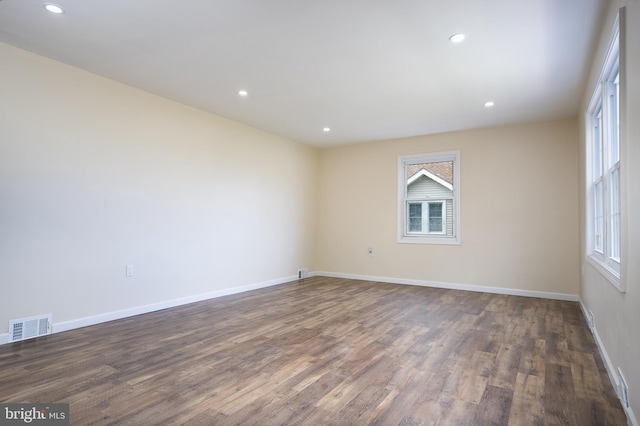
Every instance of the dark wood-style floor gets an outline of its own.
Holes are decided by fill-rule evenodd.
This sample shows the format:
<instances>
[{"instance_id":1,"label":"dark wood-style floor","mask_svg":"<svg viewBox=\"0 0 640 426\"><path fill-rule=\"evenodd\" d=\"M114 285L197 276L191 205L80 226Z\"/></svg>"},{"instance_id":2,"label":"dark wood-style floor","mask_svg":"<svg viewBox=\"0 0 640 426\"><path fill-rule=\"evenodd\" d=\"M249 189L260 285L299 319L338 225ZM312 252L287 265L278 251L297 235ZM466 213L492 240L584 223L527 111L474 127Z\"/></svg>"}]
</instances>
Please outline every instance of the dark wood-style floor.
<instances>
[{"instance_id":1,"label":"dark wood-style floor","mask_svg":"<svg viewBox=\"0 0 640 426\"><path fill-rule=\"evenodd\" d=\"M318 277L301 281L84 328L0 347L0 402L70 402L71 424L165 425L172 424L205 425L249 424L262 425L368 425L440 425L626 425L626 420L577 303L550 300Z\"/></svg>"}]
</instances>

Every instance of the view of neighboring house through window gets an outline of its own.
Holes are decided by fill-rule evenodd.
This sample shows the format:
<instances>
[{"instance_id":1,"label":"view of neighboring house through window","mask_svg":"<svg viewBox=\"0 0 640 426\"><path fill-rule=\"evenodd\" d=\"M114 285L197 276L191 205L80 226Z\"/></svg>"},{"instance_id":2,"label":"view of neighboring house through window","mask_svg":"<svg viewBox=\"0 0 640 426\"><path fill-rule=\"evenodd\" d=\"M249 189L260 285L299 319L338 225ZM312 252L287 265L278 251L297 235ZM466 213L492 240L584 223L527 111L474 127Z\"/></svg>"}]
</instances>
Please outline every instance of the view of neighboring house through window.
<instances>
[{"instance_id":1,"label":"view of neighboring house through window","mask_svg":"<svg viewBox=\"0 0 640 426\"><path fill-rule=\"evenodd\" d=\"M399 157L399 242L436 243L447 244L458 243L458 184L458 152L443 153Z\"/></svg>"},{"instance_id":2,"label":"view of neighboring house through window","mask_svg":"<svg viewBox=\"0 0 640 426\"><path fill-rule=\"evenodd\" d=\"M587 170L588 193L587 212L588 231L587 248L587 259L615 285L621 289L620 280L620 243L621 226L620 181L620 90L619 42L620 32L617 21L612 39L599 81L595 89L587 114L588 155Z\"/></svg>"}]
</instances>

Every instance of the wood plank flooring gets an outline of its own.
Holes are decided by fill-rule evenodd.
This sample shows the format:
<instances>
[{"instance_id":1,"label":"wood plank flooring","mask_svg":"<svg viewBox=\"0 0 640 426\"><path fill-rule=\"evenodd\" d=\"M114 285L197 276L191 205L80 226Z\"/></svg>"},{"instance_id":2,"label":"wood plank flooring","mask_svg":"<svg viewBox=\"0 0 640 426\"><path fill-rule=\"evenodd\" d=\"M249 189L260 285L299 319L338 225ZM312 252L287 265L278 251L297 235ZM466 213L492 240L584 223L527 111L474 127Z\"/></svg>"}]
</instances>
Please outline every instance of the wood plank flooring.
<instances>
[{"instance_id":1,"label":"wood plank flooring","mask_svg":"<svg viewBox=\"0 0 640 426\"><path fill-rule=\"evenodd\" d=\"M577 303L560 301L319 277L65 332L0 347L0 402L70 402L71 425L115 424L120 425L369 425L626 425L626 419Z\"/></svg>"}]
</instances>

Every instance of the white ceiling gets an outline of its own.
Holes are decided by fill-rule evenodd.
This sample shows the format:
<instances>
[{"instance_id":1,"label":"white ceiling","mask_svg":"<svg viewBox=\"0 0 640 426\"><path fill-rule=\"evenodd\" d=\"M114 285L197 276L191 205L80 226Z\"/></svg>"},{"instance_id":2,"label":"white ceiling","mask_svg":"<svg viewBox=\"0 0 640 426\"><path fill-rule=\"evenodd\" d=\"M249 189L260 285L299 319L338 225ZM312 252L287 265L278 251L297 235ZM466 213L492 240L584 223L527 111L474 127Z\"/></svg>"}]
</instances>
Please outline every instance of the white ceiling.
<instances>
[{"instance_id":1,"label":"white ceiling","mask_svg":"<svg viewBox=\"0 0 640 426\"><path fill-rule=\"evenodd\" d=\"M320 147L465 129L569 117L577 115L586 68L604 5L603 0L314 0L50 0L64 8L65 14L57 17L44 10L42 0L0 0L0 42L4 42L213 113L291 139ZM450 43L448 36L462 31L467 39L459 44ZM491 99L496 105L490 109L482 105ZM240 89L248 90L248 97L237 96ZM322 132L323 127L331 127L331 133Z\"/></svg>"}]
</instances>

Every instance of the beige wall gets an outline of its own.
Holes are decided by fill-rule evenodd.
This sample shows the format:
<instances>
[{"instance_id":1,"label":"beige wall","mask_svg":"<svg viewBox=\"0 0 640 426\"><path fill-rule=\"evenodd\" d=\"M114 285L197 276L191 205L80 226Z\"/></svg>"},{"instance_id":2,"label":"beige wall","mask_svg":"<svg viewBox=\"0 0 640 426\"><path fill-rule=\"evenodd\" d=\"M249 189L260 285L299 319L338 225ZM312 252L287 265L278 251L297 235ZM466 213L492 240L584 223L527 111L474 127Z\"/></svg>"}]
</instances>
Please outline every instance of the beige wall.
<instances>
[{"instance_id":1,"label":"beige wall","mask_svg":"<svg viewBox=\"0 0 640 426\"><path fill-rule=\"evenodd\" d=\"M542 123L467 131L325 149L320 152L320 183L317 265L318 270L336 273L418 280L454 284L510 288L535 292L551 292L577 295L579 278L578 135L575 119ZM397 243L397 156L402 155L461 150L461 245L422 245ZM374 247L374 257L367 254L367 247Z\"/></svg>"},{"instance_id":2,"label":"beige wall","mask_svg":"<svg viewBox=\"0 0 640 426\"><path fill-rule=\"evenodd\" d=\"M299 267L313 267L318 150L279 138L0 43L0 325L0 334L7 332L9 319L51 312L56 323L237 287L295 276ZM134 264L135 277L125 278L125 264Z\"/></svg>"},{"instance_id":3,"label":"beige wall","mask_svg":"<svg viewBox=\"0 0 640 426\"><path fill-rule=\"evenodd\" d=\"M621 252L622 268L621 275L626 284L626 293L620 292L587 262L583 260L584 270L580 285L581 297L585 306L594 313L596 331L610 359L613 369L621 368L630 388L631 408L637 419L640 412L640 340L640 322L640 188L640 119L640 59L640 5L637 0L609 2L607 15L591 70L580 116L581 141L580 152L583 163L585 156L584 114L599 75L609 42L614 20L619 7L626 6L626 73L626 90L621 92L621 135L622 214L622 239ZM581 213L582 230L581 234L583 259L585 254L584 244L585 236L584 226L585 170L581 168Z\"/></svg>"}]
</instances>

